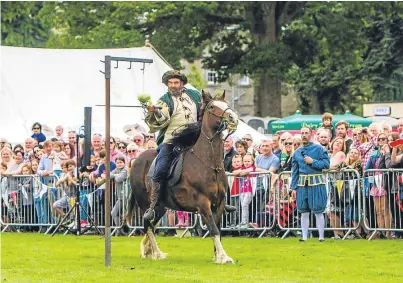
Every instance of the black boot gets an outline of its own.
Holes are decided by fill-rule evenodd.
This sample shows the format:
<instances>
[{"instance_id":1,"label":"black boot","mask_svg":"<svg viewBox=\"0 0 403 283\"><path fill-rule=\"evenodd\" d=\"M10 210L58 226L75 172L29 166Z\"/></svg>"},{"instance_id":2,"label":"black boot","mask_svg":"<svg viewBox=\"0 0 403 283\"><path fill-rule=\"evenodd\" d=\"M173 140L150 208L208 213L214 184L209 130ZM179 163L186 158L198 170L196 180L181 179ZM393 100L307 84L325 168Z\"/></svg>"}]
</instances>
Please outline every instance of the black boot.
<instances>
[{"instance_id":1,"label":"black boot","mask_svg":"<svg viewBox=\"0 0 403 283\"><path fill-rule=\"evenodd\" d=\"M145 213L143 217L143 219L150 222L154 220L155 214L155 213L154 209L158 202L160 195L162 184L155 181L152 181L152 185L150 195L150 200L151 202L150 207Z\"/></svg>"},{"instance_id":2,"label":"black boot","mask_svg":"<svg viewBox=\"0 0 403 283\"><path fill-rule=\"evenodd\" d=\"M236 211L236 207L231 205L225 204L224 208L226 212L234 212Z\"/></svg>"}]
</instances>

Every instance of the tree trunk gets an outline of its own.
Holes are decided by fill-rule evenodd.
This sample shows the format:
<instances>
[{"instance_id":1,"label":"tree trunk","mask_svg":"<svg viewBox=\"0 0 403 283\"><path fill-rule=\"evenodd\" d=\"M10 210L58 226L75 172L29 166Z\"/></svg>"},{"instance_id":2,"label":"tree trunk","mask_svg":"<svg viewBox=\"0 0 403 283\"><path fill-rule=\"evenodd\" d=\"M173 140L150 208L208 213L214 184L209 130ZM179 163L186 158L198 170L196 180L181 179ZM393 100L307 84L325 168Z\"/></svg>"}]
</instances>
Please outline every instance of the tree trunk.
<instances>
[{"instance_id":1,"label":"tree trunk","mask_svg":"<svg viewBox=\"0 0 403 283\"><path fill-rule=\"evenodd\" d=\"M254 111L256 116L266 117L265 116L281 117L281 82L277 79L271 76L269 71L265 70L260 76L255 88L254 99L255 109ZM256 2L255 8L258 12L254 14L254 27L252 30L256 43L261 46L267 45L277 41L277 32L276 9L277 2Z\"/></svg>"},{"instance_id":2,"label":"tree trunk","mask_svg":"<svg viewBox=\"0 0 403 283\"><path fill-rule=\"evenodd\" d=\"M255 115L263 117L267 116L276 117L281 117L281 82L277 79L272 77L268 71L260 75L259 84L255 89L254 103L255 105Z\"/></svg>"}]
</instances>

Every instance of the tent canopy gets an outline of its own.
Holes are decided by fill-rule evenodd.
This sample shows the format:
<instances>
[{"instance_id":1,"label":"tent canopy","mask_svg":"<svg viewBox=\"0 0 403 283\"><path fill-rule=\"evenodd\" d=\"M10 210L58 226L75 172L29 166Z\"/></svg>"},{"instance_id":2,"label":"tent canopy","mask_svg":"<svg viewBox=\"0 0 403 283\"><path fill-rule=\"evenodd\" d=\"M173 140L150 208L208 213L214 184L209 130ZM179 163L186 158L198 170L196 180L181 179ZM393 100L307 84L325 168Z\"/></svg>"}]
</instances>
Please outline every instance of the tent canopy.
<instances>
[{"instance_id":1,"label":"tent canopy","mask_svg":"<svg viewBox=\"0 0 403 283\"><path fill-rule=\"evenodd\" d=\"M20 143L30 136L33 123L38 122L48 127L52 131L58 125L63 125L65 136L69 130L79 130L84 122L84 107L92 107L92 133L105 134L105 107L99 105L105 105L105 79L103 74L98 71L104 70L104 64L99 60L104 60L105 55L147 59L153 59L152 64L132 63L130 68L130 62L119 62L119 68L114 68L117 62L112 62L111 77L111 105L140 106L136 96L141 93L149 93L154 103L168 89L161 81L162 75L172 68L150 47L129 48L121 49L43 49L0 46L1 77L0 108L0 137L4 138L13 143ZM127 126L139 123L145 127L143 109L139 107L111 107L111 135L122 138L127 137ZM253 132L253 129L245 125L242 129L246 132ZM186 87L193 88L189 83Z\"/></svg>"},{"instance_id":2,"label":"tent canopy","mask_svg":"<svg viewBox=\"0 0 403 283\"><path fill-rule=\"evenodd\" d=\"M298 110L295 114L273 122L270 125L271 129L273 132L285 130L300 130L304 126L308 126L315 130L319 128L322 122L322 115L302 115ZM372 121L359 116L353 115L348 111L343 115L333 115L333 126L339 121L343 120L349 123L349 128L365 127L369 126L372 122Z\"/></svg>"}]
</instances>

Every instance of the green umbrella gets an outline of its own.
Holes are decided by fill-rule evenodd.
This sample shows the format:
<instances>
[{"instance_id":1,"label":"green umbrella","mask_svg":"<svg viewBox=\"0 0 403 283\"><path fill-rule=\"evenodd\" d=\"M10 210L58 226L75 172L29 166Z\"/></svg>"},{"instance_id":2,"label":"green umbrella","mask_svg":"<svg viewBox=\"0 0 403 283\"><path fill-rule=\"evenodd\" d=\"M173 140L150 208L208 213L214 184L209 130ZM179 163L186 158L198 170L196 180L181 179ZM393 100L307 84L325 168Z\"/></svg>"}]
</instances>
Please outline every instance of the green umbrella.
<instances>
[{"instance_id":1,"label":"green umbrella","mask_svg":"<svg viewBox=\"0 0 403 283\"><path fill-rule=\"evenodd\" d=\"M299 110L295 114L275 121L270 123L270 127L273 132L287 130L300 130L304 126L308 126L315 130L321 126L322 122L322 115L302 115ZM353 115L348 111L343 115L333 115L333 120L332 122L334 126L338 121L344 120L349 124L349 128L366 127L368 126L373 122L370 120L359 116Z\"/></svg>"}]
</instances>

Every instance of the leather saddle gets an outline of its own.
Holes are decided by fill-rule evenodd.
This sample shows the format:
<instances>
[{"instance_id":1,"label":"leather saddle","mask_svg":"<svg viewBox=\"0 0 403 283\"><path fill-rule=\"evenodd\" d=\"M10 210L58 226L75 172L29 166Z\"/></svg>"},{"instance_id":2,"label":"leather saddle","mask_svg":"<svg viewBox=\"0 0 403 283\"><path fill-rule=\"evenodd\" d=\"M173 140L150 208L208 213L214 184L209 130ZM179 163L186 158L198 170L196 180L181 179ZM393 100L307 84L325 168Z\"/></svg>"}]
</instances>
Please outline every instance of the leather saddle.
<instances>
[{"instance_id":1,"label":"leather saddle","mask_svg":"<svg viewBox=\"0 0 403 283\"><path fill-rule=\"evenodd\" d=\"M168 187L172 187L178 183L181 179L183 166L184 154L189 150L189 146L188 148L183 148L180 146L175 146L173 150L173 152L174 156L169 169L167 177L167 183ZM147 176L151 178L153 175L155 168L156 158L155 158L152 163L148 172Z\"/></svg>"}]
</instances>

